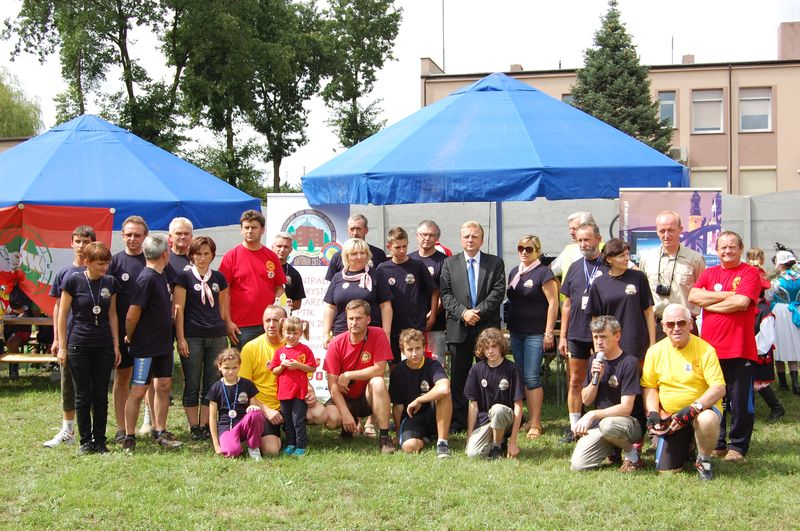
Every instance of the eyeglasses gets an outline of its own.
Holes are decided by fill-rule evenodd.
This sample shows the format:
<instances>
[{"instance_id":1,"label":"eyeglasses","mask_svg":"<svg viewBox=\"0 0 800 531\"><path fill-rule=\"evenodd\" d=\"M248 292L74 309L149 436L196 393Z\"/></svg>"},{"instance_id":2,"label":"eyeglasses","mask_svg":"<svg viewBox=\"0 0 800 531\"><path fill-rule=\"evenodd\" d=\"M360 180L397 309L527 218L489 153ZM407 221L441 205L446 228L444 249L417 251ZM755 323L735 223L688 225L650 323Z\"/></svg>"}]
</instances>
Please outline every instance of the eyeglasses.
<instances>
[{"instance_id":1,"label":"eyeglasses","mask_svg":"<svg viewBox=\"0 0 800 531\"><path fill-rule=\"evenodd\" d=\"M526 252L530 254L537 250L533 247L529 246L521 246L521 245L516 248L519 253Z\"/></svg>"},{"instance_id":2,"label":"eyeglasses","mask_svg":"<svg viewBox=\"0 0 800 531\"><path fill-rule=\"evenodd\" d=\"M687 320L680 320L675 322L671 321L663 321L663 323L668 329L672 329L678 326L679 328L683 328L687 326L688 322Z\"/></svg>"}]
</instances>

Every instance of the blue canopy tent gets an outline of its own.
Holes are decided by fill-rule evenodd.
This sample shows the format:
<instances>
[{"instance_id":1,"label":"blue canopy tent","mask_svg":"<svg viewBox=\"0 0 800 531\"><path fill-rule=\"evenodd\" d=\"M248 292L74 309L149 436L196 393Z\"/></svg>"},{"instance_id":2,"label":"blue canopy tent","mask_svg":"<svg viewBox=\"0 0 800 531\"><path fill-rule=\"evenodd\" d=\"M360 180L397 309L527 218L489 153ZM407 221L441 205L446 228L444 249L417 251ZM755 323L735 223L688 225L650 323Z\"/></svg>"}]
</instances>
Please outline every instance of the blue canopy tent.
<instances>
[{"instance_id":1,"label":"blue canopy tent","mask_svg":"<svg viewBox=\"0 0 800 531\"><path fill-rule=\"evenodd\" d=\"M123 220L130 215L140 215L145 218L152 229L166 230L172 218L179 216L187 217L198 228L238 224L241 213L248 209L260 210L260 201L229 185L218 178L125 130L92 115L84 115L60 125L5 152L0 155L0 207L21 203L32 204L115 208L114 229L118 231Z\"/></svg>"},{"instance_id":2,"label":"blue canopy tent","mask_svg":"<svg viewBox=\"0 0 800 531\"><path fill-rule=\"evenodd\" d=\"M384 205L414 203L530 201L538 197L551 199L617 198L619 188L642 187L688 187L688 169L646 145L605 123L526 84L496 72L420 110L349 149L302 178L302 188L310 204L363 204Z\"/></svg>"}]
</instances>

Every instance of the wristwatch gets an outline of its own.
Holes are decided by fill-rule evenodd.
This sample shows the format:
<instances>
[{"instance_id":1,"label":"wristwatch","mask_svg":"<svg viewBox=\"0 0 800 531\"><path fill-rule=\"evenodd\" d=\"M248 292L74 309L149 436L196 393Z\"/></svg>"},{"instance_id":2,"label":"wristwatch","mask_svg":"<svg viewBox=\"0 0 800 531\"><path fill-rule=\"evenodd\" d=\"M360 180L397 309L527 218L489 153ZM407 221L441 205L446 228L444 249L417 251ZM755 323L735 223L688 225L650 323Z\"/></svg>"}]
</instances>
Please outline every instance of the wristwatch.
<instances>
[{"instance_id":1,"label":"wristwatch","mask_svg":"<svg viewBox=\"0 0 800 531\"><path fill-rule=\"evenodd\" d=\"M694 402L689 405L696 410L698 412L702 411L703 409L703 404L698 401Z\"/></svg>"}]
</instances>

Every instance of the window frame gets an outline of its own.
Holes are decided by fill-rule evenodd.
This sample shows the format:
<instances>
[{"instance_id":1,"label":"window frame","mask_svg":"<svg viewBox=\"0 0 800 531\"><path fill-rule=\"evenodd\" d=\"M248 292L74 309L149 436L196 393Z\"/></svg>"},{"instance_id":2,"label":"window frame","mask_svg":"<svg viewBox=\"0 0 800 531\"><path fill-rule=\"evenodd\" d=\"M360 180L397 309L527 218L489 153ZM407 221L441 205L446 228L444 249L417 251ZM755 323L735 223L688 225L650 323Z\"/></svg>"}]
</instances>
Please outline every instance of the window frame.
<instances>
[{"instance_id":1,"label":"window frame","mask_svg":"<svg viewBox=\"0 0 800 531\"><path fill-rule=\"evenodd\" d=\"M673 99L671 100L672 110L672 116L670 121L670 125L672 130L678 129L677 119L678 119L677 107L678 97L678 90L658 90L656 93L656 99L658 103L659 107L659 119L663 121L662 116L662 101L660 98L661 94L673 94ZM665 100L669 103L669 100Z\"/></svg>"},{"instance_id":2,"label":"window frame","mask_svg":"<svg viewBox=\"0 0 800 531\"><path fill-rule=\"evenodd\" d=\"M708 89L693 89L691 98L692 104L692 134L725 134L725 124L724 105L725 93L723 88L710 88ZM719 111L719 129L710 129L698 130L696 124L697 108L696 106L698 103L705 104L717 103ZM698 98L699 93L719 93L719 97L714 97Z\"/></svg>"},{"instance_id":3,"label":"window frame","mask_svg":"<svg viewBox=\"0 0 800 531\"><path fill-rule=\"evenodd\" d=\"M739 132L747 133L762 132L772 132L772 87L739 87ZM742 120L744 116L742 113L742 101L767 101L767 128L747 128L743 127ZM756 96L744 97L743 93L747 91L761 91L764 90L768 91L768 96ZM751 115L750 116L762 116L760 115Z\"/></svg>"}]
</instances>

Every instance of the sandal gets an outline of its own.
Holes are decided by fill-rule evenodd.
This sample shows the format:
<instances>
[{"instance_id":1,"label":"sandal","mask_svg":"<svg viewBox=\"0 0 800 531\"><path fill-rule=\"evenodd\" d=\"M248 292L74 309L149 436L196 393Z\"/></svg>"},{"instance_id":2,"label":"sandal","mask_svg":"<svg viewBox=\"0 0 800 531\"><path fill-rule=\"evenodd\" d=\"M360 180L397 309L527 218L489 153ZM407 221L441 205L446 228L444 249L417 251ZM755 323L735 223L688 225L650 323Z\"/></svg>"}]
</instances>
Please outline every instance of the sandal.
<instances>
[{"instance_id":1,"label":"sandal","mask_svg":"<svg viewBox=\"0 0 800 531\"><path fill-rule=\"evenodd\" d=\"M377 436L377 432L374 425L372 424L366 424L363 428L362 432L365 436L373 438Z\"/></svg>"},{"instance_id":2,"label":"sandal","mask_svg":"<svg viewBox=\"0 0 800 531\"><path fill-rule=\"evenodd\" d=\"M527 439L529 440L533 440L541 436L542 434L542 430L541 426L535 425L531 425L531 426L527 433Z\"/></svg>"}]
</instances>

